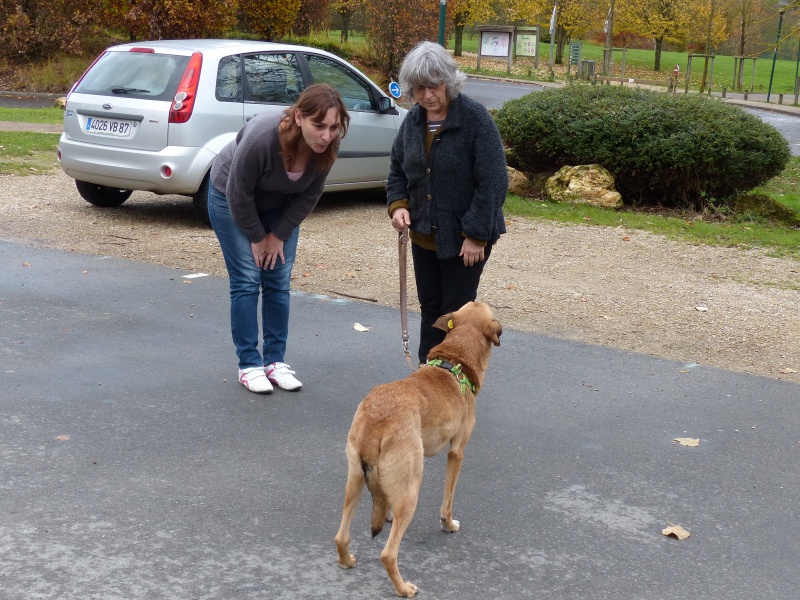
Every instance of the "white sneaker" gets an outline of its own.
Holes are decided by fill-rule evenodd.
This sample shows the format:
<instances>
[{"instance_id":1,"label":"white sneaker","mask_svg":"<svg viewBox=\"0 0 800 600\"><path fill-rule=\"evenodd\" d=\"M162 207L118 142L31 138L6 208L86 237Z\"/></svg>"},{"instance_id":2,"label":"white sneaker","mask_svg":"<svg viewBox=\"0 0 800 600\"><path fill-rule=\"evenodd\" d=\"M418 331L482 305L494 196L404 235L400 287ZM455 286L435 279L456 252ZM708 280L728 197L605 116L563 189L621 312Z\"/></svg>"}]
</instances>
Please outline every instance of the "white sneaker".
<instances>
[{"instance_id":1,"label":"white sneaker","mask_svg":"<svg viewBox=\"0 0 800 600\"><path fill-rule=\"evenodd\" d=\"M263 368L259 367L253 367L239 370L239 382L243 385L251 392L263 394L267 394L273 392L273 387L266 376Z\"/></svg>"},{"instance_id":2,"label":"white sneaker","mask_svg":"<svg viewBox=\"0 0 800 600\"><path fill-rule=\"evenodd\" d=\"M276 362L265 366L264 370L269 381L276 385L280 388L287 391L294 391L300 389L302 384L299 380L294 377L295 371L292 370L288 364L281 362Z\"/></svg>"}]
</instances>

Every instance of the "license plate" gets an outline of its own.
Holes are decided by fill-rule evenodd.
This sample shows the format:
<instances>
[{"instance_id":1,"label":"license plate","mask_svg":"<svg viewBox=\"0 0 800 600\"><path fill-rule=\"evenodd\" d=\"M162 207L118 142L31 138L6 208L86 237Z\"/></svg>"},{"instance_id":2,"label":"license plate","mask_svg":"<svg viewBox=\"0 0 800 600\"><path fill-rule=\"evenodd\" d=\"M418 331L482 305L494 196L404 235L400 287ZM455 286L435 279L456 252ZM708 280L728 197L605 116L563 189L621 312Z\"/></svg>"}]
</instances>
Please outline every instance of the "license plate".
<instances>
[{"instance_id":1,"label":"license plate","mask_svg":"<svg viewBox=\"0 0 800 600\"><path fill-rule=\"evenodd\" d=\"M90 134L115 136L120 137L127 137L131 135L134 122L126 120L93 117L89 117L86 124L85 131Z\"/></svg>"}]
</instances>

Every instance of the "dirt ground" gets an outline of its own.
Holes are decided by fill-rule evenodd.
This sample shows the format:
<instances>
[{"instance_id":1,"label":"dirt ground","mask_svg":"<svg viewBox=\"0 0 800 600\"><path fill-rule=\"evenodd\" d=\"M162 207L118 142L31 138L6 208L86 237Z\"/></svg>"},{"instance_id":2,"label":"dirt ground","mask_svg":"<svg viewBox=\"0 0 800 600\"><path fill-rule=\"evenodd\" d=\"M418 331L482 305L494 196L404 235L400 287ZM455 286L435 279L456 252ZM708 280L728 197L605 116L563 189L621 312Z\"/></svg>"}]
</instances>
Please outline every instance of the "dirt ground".
<instances>
[{"instance_id":1,"label":"dirt ground","mask_svg":"<svg viewBox=\"0 0 800 600\"><path fill-rule=\"evenodd\" d=\"M763 251L708 247L674 242L644 232L586 225L570 226L510 217L507 232L495 248L486 269L478 296L492 305L504 327L667 358L687 364L696 363L800 383L800 262L770 257ZM214 232L197 222L189 198L136 192L123 206L113 210L93 207L80 198L72 180L60 172L40 176L0 176L0 239L88 254L112 256L174 267L182 273L197 272L226 276ZM380 196L350 195L325 196L311 217L302 225L293 289L397 307L399 303L398 244ZM412 268L409 263L409 309L416 310ZM419 334L411 331L412 349Z\"/></svg>"}]
</instances>

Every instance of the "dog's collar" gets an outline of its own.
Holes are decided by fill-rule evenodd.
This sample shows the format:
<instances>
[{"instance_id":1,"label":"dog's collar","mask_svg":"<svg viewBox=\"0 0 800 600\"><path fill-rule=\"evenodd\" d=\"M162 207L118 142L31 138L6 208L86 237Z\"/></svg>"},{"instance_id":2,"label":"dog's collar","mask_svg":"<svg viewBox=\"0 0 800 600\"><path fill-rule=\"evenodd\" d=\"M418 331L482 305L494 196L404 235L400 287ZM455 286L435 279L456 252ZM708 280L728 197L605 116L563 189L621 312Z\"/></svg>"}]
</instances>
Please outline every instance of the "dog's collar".
<instances>
[{"instance_id":1,"label":"dog's collar","mask_svg":"<svg viewBox=\"0 0 800 600\"><path fill-rule=\"evenodd\" d=\"M475 393L476 387L462 371L462 367L461 364L454 365L441 359L432 359L427 361L426 365L440 367L452 373L456 378L461 389L462 394L466 394L466 390L468 389Z\"/></svg>"}]
</instances>

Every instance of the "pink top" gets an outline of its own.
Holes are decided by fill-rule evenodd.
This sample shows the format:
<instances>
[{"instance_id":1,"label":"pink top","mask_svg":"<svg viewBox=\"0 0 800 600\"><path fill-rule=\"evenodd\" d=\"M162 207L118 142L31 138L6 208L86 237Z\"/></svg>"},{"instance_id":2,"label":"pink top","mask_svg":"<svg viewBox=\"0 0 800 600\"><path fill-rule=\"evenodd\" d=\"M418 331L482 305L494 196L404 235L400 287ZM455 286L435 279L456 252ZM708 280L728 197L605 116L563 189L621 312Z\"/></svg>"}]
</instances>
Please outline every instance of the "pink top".
<instances>
[{"instance_id":1,"label":"pink top","mask_svg":"<svg viewBox=\"0 0 800 600\"><path fill-rule=\"evenodd\" d=\"M288 172L287 170L287 175L290 180L293 181L297 181L303 176L304 172L305 171L299 172Z\"/></svg>"}]
</instances>

